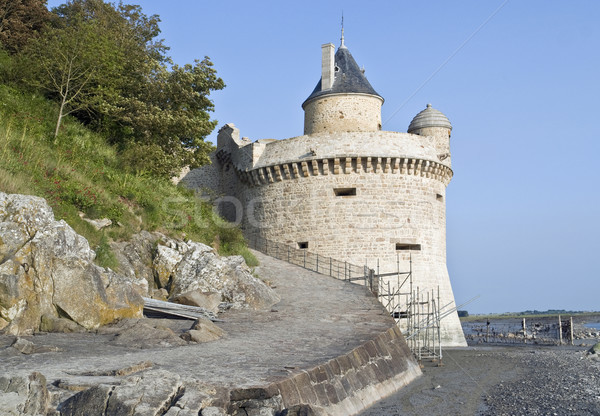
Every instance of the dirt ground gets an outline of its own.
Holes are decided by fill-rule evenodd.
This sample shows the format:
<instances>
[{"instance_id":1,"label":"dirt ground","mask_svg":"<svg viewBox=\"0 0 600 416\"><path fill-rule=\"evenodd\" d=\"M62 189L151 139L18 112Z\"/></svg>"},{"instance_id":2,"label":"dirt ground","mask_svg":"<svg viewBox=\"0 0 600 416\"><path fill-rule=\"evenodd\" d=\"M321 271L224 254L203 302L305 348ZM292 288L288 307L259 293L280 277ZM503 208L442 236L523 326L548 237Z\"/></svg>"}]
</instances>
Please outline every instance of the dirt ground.
<instances>
[{"instance_id":1,"label":"dirt ground","mask_svg":"<svg viewBox=\"0 0 600 416\"><path fill-rule=\"evenodd\" d=\"M363 416L420 416L424 415L465 416L506 416L531 415L584 416L600 415L600 362L589 359L586 355L587 347L492 346L459 348L443 351L443 366L438 367L436 363L424 362L423 375L401 391L375 404L359 415Z\"/></svg>"}]
</instances>

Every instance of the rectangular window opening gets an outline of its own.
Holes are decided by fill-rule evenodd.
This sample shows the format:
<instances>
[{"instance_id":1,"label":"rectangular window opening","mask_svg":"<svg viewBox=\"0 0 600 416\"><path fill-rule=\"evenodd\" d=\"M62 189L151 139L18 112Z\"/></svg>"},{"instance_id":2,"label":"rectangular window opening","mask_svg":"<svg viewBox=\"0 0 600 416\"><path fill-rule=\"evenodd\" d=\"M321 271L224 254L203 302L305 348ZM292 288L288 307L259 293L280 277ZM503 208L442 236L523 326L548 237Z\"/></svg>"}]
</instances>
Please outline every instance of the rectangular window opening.
<instances>
[{"instance_id":1,"label":"rectangular window opening","mask_svg":"<svg viewBox=\"0 0 600 416\"><path fill-rule=\"evenodd\" d=\"M421 245L419 244L410 244L400 243L396 243L396 250L399 251L420 251L421 249Z\"/></svg>"},{"instance_id":2,"label":"rectangular window opening","mask_svg":"<svg viewBox=\"0 0 600 416\"><path fill-rule=\"evenodd\" d=\"M308 249L308 242L297 242L298 249Z\"/></svg>"},{"instance_id":3,"label":"rectangular window opening","mask_svg":"<svg viewBox=\"0 0 600 416\"><path fill-rule=\"evenodd\" d=\"M355 196L357 195L356 190L356 188L334 188L335 197L336 196Z\"/></svg>"},{"instance_id":4,"label":"rectangular window opening","mask_svg":"<svg viewBox=\"0 0 600 416\"><path fill-rule=\"evenodd\" d=\"M436 200L439 201L443 201L443 195L439 194L436 194Z\"/></svg>"}]
</instances>

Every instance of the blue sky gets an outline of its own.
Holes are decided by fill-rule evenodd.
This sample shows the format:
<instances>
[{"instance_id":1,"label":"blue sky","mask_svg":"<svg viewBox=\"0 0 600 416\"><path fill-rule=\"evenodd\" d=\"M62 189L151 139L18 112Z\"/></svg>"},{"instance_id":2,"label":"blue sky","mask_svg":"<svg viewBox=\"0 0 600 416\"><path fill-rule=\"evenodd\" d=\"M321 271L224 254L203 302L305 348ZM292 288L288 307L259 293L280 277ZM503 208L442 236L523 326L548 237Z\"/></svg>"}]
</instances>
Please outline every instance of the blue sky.
<instances>
[{"instance_id":1,"label":"blue sky","mask_svg":"<svg viewBox=\"0 0 600 416\"><path fill-rule=\"evenodd\" d=\"M448 267L458 304L480 294L480 298L466 308L473 313L555 309L600 310L600 189L596 160L600 155L600 79L600 1L437 1L419 2L397 1L258 1L138 0L146 14L160 15L162 35L176 64L185 64L208 55L228 87L213 95L219 126L232 121L249 138L287 138L303 134L302 103L320 79L320 44L332 42L339 46L341 10L344 14L346 43L359 65L364 66L370 83L386 100L382 110L383 130L405 131L413 117L429 102L448 116L454 127L451 142L454 177L447 190ZM63 2L50 0L49 7Z\"/></svg>"}]
</instances>

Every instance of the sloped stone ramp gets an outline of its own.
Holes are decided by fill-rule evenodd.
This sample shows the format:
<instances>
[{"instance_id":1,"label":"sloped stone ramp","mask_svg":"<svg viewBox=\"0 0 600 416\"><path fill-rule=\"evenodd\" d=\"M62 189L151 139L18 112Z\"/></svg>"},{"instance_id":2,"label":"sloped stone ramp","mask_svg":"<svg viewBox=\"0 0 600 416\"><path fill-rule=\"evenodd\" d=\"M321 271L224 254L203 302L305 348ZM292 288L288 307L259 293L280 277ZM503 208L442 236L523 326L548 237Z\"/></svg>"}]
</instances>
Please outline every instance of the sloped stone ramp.
<instances>
[{"instance_id":1,"label":"sloped stone ramp","mask_svg":"<svg viewBox=\"0 0 600 416\"><path fill-rule=\"evenodd\" d=\"M26 389L22 395L28 408L47 409L47 415L164 415L173 416L196 415L353 415L381 398L403 387L421 373L393 319L365 288L320 275L254 252L262 264L255 272L271 284L282 298L270 311L231 311L221 315L219 325L228 334L217 341L179 346L133 344L125 346L114 342L115 334L100 332L96 334L44 334L28 337L40 353L25 355L11 347L14 337L0 336L0 403L6 394L16 397L10 386L20 385L15 380L27 380L35 371L43 374L49 394L38 393L30 398ZM165 321L175 333L189 328L189 321ZM32 404L38 398L47 402Z\"/></svg>"}]
</instances>

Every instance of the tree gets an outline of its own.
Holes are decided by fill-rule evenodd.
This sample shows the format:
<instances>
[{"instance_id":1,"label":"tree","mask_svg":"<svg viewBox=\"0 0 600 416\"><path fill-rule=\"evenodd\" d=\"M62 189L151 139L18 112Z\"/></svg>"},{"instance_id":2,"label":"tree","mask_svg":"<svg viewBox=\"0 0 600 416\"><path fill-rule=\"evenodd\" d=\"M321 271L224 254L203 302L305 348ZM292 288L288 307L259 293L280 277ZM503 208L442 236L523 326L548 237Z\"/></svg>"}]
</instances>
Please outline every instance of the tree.
<instances>
[{"instance_id":1,"label":"tree","mask_svg":"<svg viewBox=\"0 0 600 416\"><path fill-rule=\"evenodd\" d=\"M0 41L4 49L14 54L22 49L30 39L36 36L50 20L52 15L47 9L46 0L0 0Z\"/></svg>"},{"instance_id":2,"label":"tree","mask_svg":"<svg viewBox=\"0 0 600 416\"><path fill-rule=\"evenodd\" d=\"M210 120L209 113L215 107L208 97L211 90L221 90L225 85L217 76L210 59L206 57L201 61L195 61L194 65L188 64L181 66L174 65L170 70L163 65L157 67L147 85L139 85L140 89L123 98L119 104L123 112L118 121L132 132L130 137L133 142L140 144L153 144L158 146L173 159L173 174L184 166L196 167L208 162L208 154L212 147L203 140L216 126L216 121Z\"/></svg>"},{"instance_id":3,"label":"tree","mask_svg":"<svg viewBox=\"0 0 600 416\"><path fill-rule=\"evenodd\" d=\"M166 53L168 49L158 37L160 33L158 15L146 16L139 6L105 3L101 0L71 0L52 11L58 17L53 28L28 48L29 66L39 68L30 79L58 100L60 108L55 133L55 139L59 131L61 118L67 114L72 114L91 127L104 133L123 150L129 149L129 165L166 177L186 165L195 167L208 162L207 154L212 147L203 140L215 127L217 122L210 120L209 113L215 107L209 97L211 91L223 89L225 85L217 75L209 58L182 66L174 65Z\"/></svg>"},{"instance_id":4,"label":"tree","mask_svg":"<svg viewBox=\"0 0 600 416\"><path fill-rule=\"evenodd\" d=\"M101 101L103 95L110 95L109 92L114 85L113 78L119 74L120 51L114 49L112 44L95 22L82 20L76 25L57 28L47 31L42 35L32 41L24 55L24 61L26 66L31 69L28 80L30 84L48 92L51 96L56 97L59 103L59 110L55 127L54 138L57 139L63 117L74 112L85 110L90 110Z\"/></svg>"}]
</instances>

